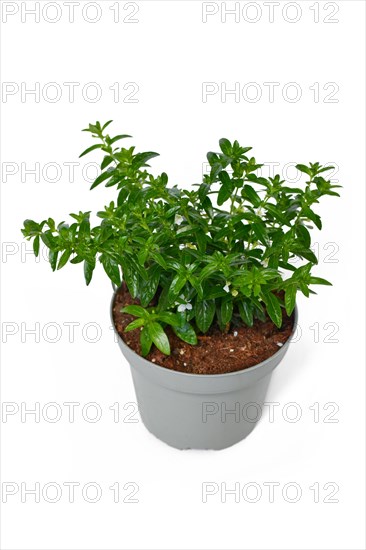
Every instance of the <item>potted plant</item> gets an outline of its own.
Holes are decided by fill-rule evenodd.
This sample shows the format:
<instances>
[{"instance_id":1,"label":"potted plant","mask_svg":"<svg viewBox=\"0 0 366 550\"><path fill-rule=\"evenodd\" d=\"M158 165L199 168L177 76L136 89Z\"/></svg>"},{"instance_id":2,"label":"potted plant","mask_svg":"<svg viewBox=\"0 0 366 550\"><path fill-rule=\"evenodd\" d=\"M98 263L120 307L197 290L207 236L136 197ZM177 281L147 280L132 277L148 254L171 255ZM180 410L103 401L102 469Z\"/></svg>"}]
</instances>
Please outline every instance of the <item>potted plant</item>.
<instances>
[{"instance_id":1,"label":"potted plant","mask_svg":"<svg viewBox=\"0 0 366 550\"><path fill-rule=\"evenodd\" d=\"M89 211L71 215L74 222L57 224L50 218L39 223L26 219L22 233L28 239L33 239L34 254L38 255L41 241L49 250L49 261L53 270L60 269L68 262L83 265L86 284L90 283L98 259L116 289L112 298L111 313L121 350L130 364L141 416L148 429L162 440L177 448L221 449L240 441L253 429L258 419L258 410L263 404L272 372L285 355L297 323L296 295L299 290L307 297L314 292L311 286L330 282L311 274L317 259L311 248L310 228L322 228L320 216L312 209L324 195L340 196L323 174L332 168L318 164L297 165L297 169L306 175L306 183L300 187L290 187L278 176L266 178L258 174L261 164L248 154L251 149L225 139L219 140L220 152L207 154L210 170L201 183L188 190L168 186L168 174L151 175L148 163L158 153L148 152L136 153L134 147L118 147L116 143L131 136L117 135L111 138L106 130L112 120L103 125L98 122L85 129L97 141L79 156L98 150L102 152L101 172L90 188L103 184L117 189L117 198L97 214L102 223L91 228Z\"/></svg>"}]
</instances>

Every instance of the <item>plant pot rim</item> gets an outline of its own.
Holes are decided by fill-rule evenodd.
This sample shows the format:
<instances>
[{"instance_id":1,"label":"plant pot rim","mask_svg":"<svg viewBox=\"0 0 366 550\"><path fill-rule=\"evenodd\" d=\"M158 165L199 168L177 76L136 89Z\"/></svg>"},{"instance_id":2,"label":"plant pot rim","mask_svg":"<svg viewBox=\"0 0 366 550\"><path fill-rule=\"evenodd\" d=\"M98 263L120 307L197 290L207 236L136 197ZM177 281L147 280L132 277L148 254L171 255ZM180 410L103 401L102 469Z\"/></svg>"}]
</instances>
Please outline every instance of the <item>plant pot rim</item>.
<instances>
[{"instance_id":1,"label":"plant pot rim","mask_svg":"<svg viewBox=\"0 0 366 550\"><path fill-rule=\"evenodd\" d=\"M167 368L152 362L146 359L137 353L124 342L117 330L114 321L113 310L116 294L119 290L114 284L113 287L114 291L111 299L110 314L113 328L119 340L120 345L133 354L147 367L155 369L155 372L160 372L167 371L181 377L185 378L190 377L196 379L221 379L226 378L229 376L236 376L248 372L252 372L263 367L285 351L290 344L296 330L298 321L298 310L297 305L295 305L294 314L294 321L291 333L286 342L272 355L265 360L251 367L231 372L219 374L203 374L187 373Z\"/></svg>"}]
</instances>

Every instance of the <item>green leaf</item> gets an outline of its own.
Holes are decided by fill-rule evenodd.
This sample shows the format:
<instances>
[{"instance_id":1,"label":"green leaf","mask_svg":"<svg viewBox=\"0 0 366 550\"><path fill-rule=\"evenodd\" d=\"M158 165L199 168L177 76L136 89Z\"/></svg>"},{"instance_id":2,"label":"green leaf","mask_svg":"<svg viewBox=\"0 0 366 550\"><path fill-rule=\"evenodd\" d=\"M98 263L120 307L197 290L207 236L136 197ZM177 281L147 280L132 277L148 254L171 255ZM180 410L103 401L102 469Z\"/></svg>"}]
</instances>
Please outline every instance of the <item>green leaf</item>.
<instances>
[{"instance_id":1,"label":"green leaf","mask_svg":"<svg viewBox=\"0 0 366 550\"><path fill-rule=\"evenodd\" d=\"M288 226L290 226L290 224L283 213L274 205L267 203L264 208L282 224Z\"/></svg>"},{"instance_id":2,"label":"green leaf","mask_svg":"<svg viewBox=\"0 0 366 550\"><path fill-rule=\"evenodd\" d=\"M297 285L296 283L292 283L287 286L287 287L285 291L285 307L287 315L290 316L292 313L295 307L297 290Z\"/></svg>"},{"instance_id":3,"label":"green leaf","mask_svg":"<svg viewBox=\"0 0 366 550\"><path fill-rule=\"evenodd\" d=\"M104 181L110 178L115 174L116 170L106 170L108 171L104 172L97 177L93 183L90 188L90 190L94 189L94 188Z\"/></svg>"},{"instance_id":4,"label":"green leaf","mask_svg":"<svg viewBox=\"0 0 366 550\"><path fill-rule=\"evenodd\" d=\"M81 256L78 255L76 256L70 260L71 265L72 264L76 264L80 263L84 261L84 258Z\"/></svg>"},{"instance_id":5,"label":"green leaf","mask_svg":"<svg viewBox=\"0 0 366 550\"><path fill-rule=\"evenodd\" d=\"M141 318L136 319L130 323L125 327L124 332L128 332L136 329L139 328L144 325L145 321L145 319L141 317Z\"/></svg>"},{"instance_id":6,"label":"green leaf","mask_svg":"<svg viewBox=\"0 0 366 550\"><path fill-rule=\"evenodd\" d=\"M281 192L287 194L302 194L303 192L304 191L300 188L289 187L285 186L281 186Z\"/></svg>"},{"instance_id":7,"label":"green leaf","mask_svg":"<svg viewBox=\"0 0 366 550\"><path fill-rule=\"evenodd\" d=\"M195 332L191 325L187 323L182 326L173 326L173 330L176 335L182 340L187 343L192 345L196 345L197 343L197 337Z\"/></svg>"},{"instance_id":8,"label":"green leaf","mask_svg":"<svg viewBox=\"0 0 366 550\"><path fill-rule=\"evenodd\" d=\"M174 327L175 326L176 327L181 325L181 321L178 315L171 312L160 312L158 316L159 321L161 321Z\"/></svg>"},{"instance_id":9,"label":"green leaf","mask_svg":"<svg viewBox=\"0 0 366 550\"><path fill-rule=\"evenodd\" d=\"M129 190L127 188L123 187L120 191L117 198L117 202L118 206L119 206L123 205L125 201L126 201L129 194Z\"/></svg>"},{"instance_id":10,"label":"green leaf","mask_svg":"<svg viewBox=\"0 0 366 550\"><path fill-rule=\"evenodd\" d=\"M78 235L79 239L84 240L90 240L90 224L88 216L87 218L84 218L80 225Z\"/></svg>"},{"instance_id":11,"label":"green leaf","mask_svg":"<svg viewBox=\"0 0 366 550\"><path fill-rule=\"evenodd\" d=\"M170 355L170 345L169 340L166 334L160 324L156 322L151 322L147 325L149 334L152 341L155 345L162 353L166 355Z\"/></svg>"},{"instance_id":12,"label":"green leaf","mask_svg":"<svg viewBox=\"0 0 366 550\"><path fill-rule=\"evenodd\" d=\"M56 269L57 262L58 256L58 251L54 250L50 250L49 255L49 260L52 270L55 271Z\"/></svg>"},{"instance_id":13,"label":"green leaf","mask_svg":"<svg viewBox=\"0 0 366 550\"><path fill-rule=\"evenodd\" d=\"M251 230L252 228L254 234L259 241L263 244L267 246L269 244L268 235L266 227L264 223L257 222L252 224L251 225Z\"/></svg>"},{"instance_id":14,"label":"green leaf","mask_svg":"<svg viewBox=\"0 0 366 550\"><path fill-rule=\"evenodd\" d=\"M147 247L141 250L140 251L137 256L138 261L141 266L144 266L145 263L149 253L149 251Z\"/></svg>"},{"instance_id":15,"label":"green leaf","mask_svg":"<svg viewBox=\"0 0 366 550\"><path fill-rule=\"evenodd\" d=\"M24 229L23 233L27 236L33 236L38 234L40 230L40 225L32 220L28 219L24 221Z\"/></svg>"},{"instance_id":16,"label":"green leaf","mask_svg":"<svg viewBox=\"0 0 366 550\"><path fill-rule=\"evenodd\" d=\"M279 328L282 326L282 312L279 300L271 291L267 293L263 293L263 299L266 305L267 311L269 316L276 326Z\"/></svg>"},{"instance_id":17,"label":"green leaf","mask_svg":"<svg viewBox=\"0 0 366 550\"><path fill-rule=\"evenodd\" d=\"M217 197L217 204L220 206L226 202L231 196L233 191L231 186L225 183L226 184L222 184Z\"/></svg>"},{"instance_id":18,"label":"green leaf","mask_svg":"<svg viewBox=\"0 0 366 550\"><path fill-rule=\"evenodd\" d=\"M241 318L245 324L249 326L249 327L253 326L253 309L249 302L248 302L244 300L240 302L239 303L239 310Z\"/></svg>"},{"instance_id":19,"label":"green leaf","mask_svg":"<svg viewBox=\"0 0 366 550\"><path fill-rule=\"evenodd\" d=\"M226 171L222 170L219 174L218 177L221 183L224 184L225 184L233 189L234 188L234 184L228 173Z\"/></svg>"},{"instance_id":20,"label":"green leaf","mask_svg":"<svg viewBox=\"0 0 366 550\"><path fill-rule=\"evenodd\" d=\"M296 167L298 170L304 173L305 173L311 177L312 176L312 172L310 168L302 164L297 164Z\"/></svg>"},{"instance_id":21,"label":"green leaf","mask_svg":"<svg viewBox=\"0 0 366 550\"><path fill-rule=\"evenodd\" d=\"M132 164L134 168L140 168L144 166L146 166L146 162L151 159L155 157L159 156L159 154L154 152L146 152L144 153L140 153L135 156L133 160Z\"/></svg>"},{"instance_id":22,"label":"green leaf","mask_svg":"<svg viewBox=\"0 0 366 550\"><path fill-rule=\"evenodd\" d=\"M261 203L262 202L260 197L253 188L253 187L247 184L245 184L243 190L243 196L256 207L259 207Z\"/></svg>"},{"instance_id":23,"label":"green leaf","mask_svg":"<svg viewBox=\"0 0 366 550\"><path fill-rule=\"evenodd\" d=\"M229 140L225 138L223 138L219 140L219 145L222 152L226 155L230 157L230 156L232 152L232 146Z\"/></svg>"},{"instance_id":24,"label":"green leaf","mask_svg":"<svg viewBox=\"0 0 366 550\"><path fill-rule=\"evenodd\" d=\"M299 284L301 292L307 297L309 297L310 291L309 293L309 289L306 283L301 281L300 280Z\"/></svg>"},{"instance_id":25,"label":"green leaf","mask_svg":"<svg viewBox=\"0 0 366 550\"><path fill-rule=\"evenodd\" d=\"M160 274L161 270L159 265L155 265L147 270L148 274L148 279L141 284L140 293L140 299L142 306L146 307L149 304L156 294L160 279Z\"/></svg>"},{"instance_id":26,"label":"green leaf","mask_svg":"<svg viewBox=\"0 0 366 550\"><path fill-rule=\"evenodd\" d=\"M199 278L200 282L204 281L206 279L211 275L219 270L218 269L216 262L211 262L203 268L200 274Z\"/></svg>"},{"instance_id":27,"label":"green leaf","mask_svg":"<svg viewBox=\"0 0 366 550\"><path fill-rule=\"evenodd\" d=\"M121 275L120 268L118 264L115 260L110 257L106 255L103 255L100 259L104 269L106 273L111 280L117 287L121 287Z\"/></svg>"},{"instance_id":28,"label":"green leaf","mask_svg":"<svg viewBox=\"0 0 366 550\"><path fill-rule=\"evenodd\" d=\"M252 302L254 307L254 311L256 318L257 318L262 322L266 322L266 317L264 309L260 301L255 298L252 298Z\"/></svg>"},{"instance_id":29,"label":"green leaf","mask_svg":"<svg viewBox=\"0 0 366 550\"><path fill-rule=\"evenodd\" d=\"M71 250L65 250L61 256L57 267L58 270L65 266L69 259L71 255Z\"/></svg>"},{"instance_id":30,"label":"green leaf","mask_svg":"<svg viewBox=\"0 0 366 550\"><path fill-rule=\"evenodd\" d=\"M197 326L201 332L206 333L210 327L213 321L215 314L215 300L196 300L195 311L196 322Z\"/></svg>"},{"instance_id":31,"label":"green leaf","mask_svg":"<svg viewBox=\"0 0 366 550\"><path fill-rule=\"evenodd\" d=\"M38 257L39 253L40 245L40 238L38 234L34 239L33 244L33 250L36 257Z\"/></svg>"},{"instance_id":32,"label":"green leaf","mask_svg":"<svg viewBox=\"0 0 366 550\"><path fill-rule=\"evenodd\" d=\"M187 277L186 279L186 275L180 274L178 273L173 279L170 285L168 295L168 302L170 303L174 301L179 294L179 293L186 283Z\"/></svg>"},{"instance_id":33,"label":"green leaf","mask_svg":"<svg viewBox=\"0 0 366 550\"><path fill-rule=\"evenodd\" d=\"M154 252L152 251L150 254L152 259L154 259L157 263L159 265L165 269L165 270L168 269L167 264L164 258L160 253Z\"/></svg>"},{"instance_id":34,"label":"green leaf","mask_svg":"<svg viewBox=\"0 0 366 550\"><path fill-rule=\"evenodd\" d=\"M298 237L301 241L305 248L309 248L311 243L311 239L310 234L308 230L305 226L301 225L297 225L299 226L296 226L296 233Z\"/></svg>"},{"instance_id":35,"label":"green leaf","mask_svg":"<svg viewBox=\"0 0 366 550\"><path fill-rule=\"evenodd\" d=\"M309 283L312 284L316 284L323 285L332 286L332 283L322 278L316 277L310 277L310 279Z\"/></svg>"},{"instance_id":36,"label":"green leaf","mask_svg":"<svg viewBox=\"0 0 366 550\"><path fill-rule=\"evenodd\" d=\"M336 167L332 166L327 166L329 167L323 167L317 170L317 174L318 174L322 173L326 171L332 170Z\"/></svg>"},{"instance_id":37,"label":"green leaf","mask_svg":"<svg viewBox=\"0 0 366 550\"><path fill-rule=\"evenodd\" d=\"M121 259L122 269L122 274L127 286L130 293L133 298L137 297L139 290L139 284L140 280L138 270L137 272L136 267L132 262L130 257L125 256Z\"/></svg>"},{"instance_id":38,"label":"green leaf","mask_svg":"<svg viewBox=\"0 0 366 550\"><path fill-rule=\"evenodd\" d=\"M193 275L191 275L188 280L192 286L196 291L199 298L199 299L203 299L204 295L204 293L202 285L198 278Z\"/></svg>"},{"instance_id":39,"label":"green leaf","mask_svg":"<svg viewBox=\"0 0 366 550\"><path fill-rule=\"evenodd\" d=\"M94 150L99 149L103 147L103 144L96 144L88 148L79 155L79 159L80 158L84 156Z\"/></svg>"},{"instance_id":40,"label":"green leaf","mask_svg":"<svg viewBox=\"0 0 366 550\"><path fill-rule=\"evenodd\" d=\"M208 184L202 183L199 187L198 194L200 201L203 202L210 190L210 186Z\"/></svg>"},{"instance_id":41,"label":"green leaf","mask_svg":"<svg viewBox=\"0 0 366 550\"><path fill-rule=\"evenodd\" d=\"M205 253L207 248L207 238L204 232L202 231L196 231L195 234L195 236L197 243L199 251Z\"/></svg>"},{"instance_id":42,"label":"green leaf","mask_svg":"<svg viewBox=\"0 0 366 550\"><path fill-rule=\"evenodd\" d=\"M138 305L130 305L123 307L121 310L121 312L130 314L136 317L142 317L146 319L148 318L149 314L144 308Z\"/></svg>"},{"instance_id":43,"label":"green leaf","mask_svg":"<svg viewBox=\"0 0 366 550\"><path fill-rule=\"evenodd\" d=\"M268 189L270 184L270 183L266 178L260 177L253 173L251 173L246 175L246 179L250 181L264 186Z\"/></svg>"},{"instance_id":44,"label":"green leaf","mask_svg":"<svg viewBox=\"0 0 366 550\"><path fill-rule=\"evenodd\" d=\"M118 135L112 138L109 142L109 144L113 144L117 141L127 138L131 138L132 136L123 134L125 135Z\"/></svg>"},{"instance_id":45,"label":"green leaf","mask_svg":"<svg viewBox=\"0 0 366 550\"><path fill-rule=\"evenodd\" d=\"M103 170L109 166L113 161L114 159L110 156L106 155L108 156L105 156L101 164L101 170Z\"/></svg>"},{"instance_id":46,"label":"green leaf","mask_svg":"<svg viewBox=\"0 0 366 550\"><path fill-rule=\"evenodd\" d=\"M53 249L57 246L57 242L51 231L47 230L47 231L41 234L41 238L44 243L48 248L52 250Z\"/></svg>"},{"instance_id":47,"label":"green leaf","mask_svg":"<svg viewBox=\"0 0 366 550\"><path fill-rule=\"evenodd\" d=\"M108 188L118 184L121 180L121 176L120 174L116 174L111 178L109 180L105 185L106 188Z\"/></svg>"},{"instance_id":48,"label":"green leaf","mask_svg":"<svg viewBox=\"0 0 366 550\"><path fill-rule=\"evenodd\" d=\"M143 356L146 356L150 351L152 343L152 339L149 333L148 327L146 325L141 332L140 334L140 338L141 350Z\"/></svg>"},{"instance_id":49,"label":"green leaf","mask_svg":"<svg viewBox=\"0 0 366 550\"><path fill-rule=\"evenodd\" d=\"M160 311L165 311L168 307L169 306L167 298L169 287L164 285L159 296L157 309L158 313Z\"/></svg>"},{"instance_id":50,"label":"green leaf","mask_svg":"<svg viewBox=\"0 0 366 550\"><path fill-rule=\"evenodd\" d=\"M318 262L318 260L316 256L313 251L309 249L297 248L295 249L294 250L295 254L315 264L319 263Z\"/></svg>"},{"instance_id":51,"label":"green leaf","mask_svg":"<svg viewBox=\"0 0 366 550\"><path fill-rule=\"evenodd\" d=\"M86 284L89 285L91 281L94 269L95 269L95 261L92 263L86 260L84 262L84 275Z\"/></svg>"},{"instance_id":52,"label":"green leaf","mask_svg":"<svg viewBox=\"0 0 366 550\"><path fill-rule=\"evenodd\" d=\"M305 207L302 211L303 216L313 221L317 228L320 230L322 229L322 224L320 216L319 216L312 211L309 207Z\"/></svg>"},{"instance_id":53,"label":"green leaf","mask_svg":"<svg viewBox=\"0 0 366 550\"><path fill-rule=\"evenodd\" d=\"M233 311L233 300L231 296L227 298L224 298L221 302L221 307L220 311L221 317L221 321L224 326L231 322Z\"/></svg>"},{"instance_id":54,"label":"green leaf","mask_svg":"<svg viewBox=\"0 0 366 550\"><path fill-rule=\"evenodd\" d=\"M108 126L114 121L112 120L110 120L106 122L102 127L102 131L104 131L107 127Z\"/></svg>"},{"instance_id":55,"label":"green leaf","mask_svg":"<svg viewBox=\"0 0 366 550\"><path fill-rule=\"evenodd\" d=\"M272 269L268 267L261 269L261 271L260 276L264 278L267 281L274 280L272 279L277 279L281 277L279 271L276 269Z\"/></svg>"},{"instance_id":56,"label":"green leaf","mask_svg":"<svg viewBox=\"0 0 366 550\"><path fill-rule=\"evenodd\" d=\"M208 152L206 156L208 161L211 167L212 166L215 164L218 163L219 159L218 155L217 154L210 151L211 152Z\"/></svg>"}]
</instances>

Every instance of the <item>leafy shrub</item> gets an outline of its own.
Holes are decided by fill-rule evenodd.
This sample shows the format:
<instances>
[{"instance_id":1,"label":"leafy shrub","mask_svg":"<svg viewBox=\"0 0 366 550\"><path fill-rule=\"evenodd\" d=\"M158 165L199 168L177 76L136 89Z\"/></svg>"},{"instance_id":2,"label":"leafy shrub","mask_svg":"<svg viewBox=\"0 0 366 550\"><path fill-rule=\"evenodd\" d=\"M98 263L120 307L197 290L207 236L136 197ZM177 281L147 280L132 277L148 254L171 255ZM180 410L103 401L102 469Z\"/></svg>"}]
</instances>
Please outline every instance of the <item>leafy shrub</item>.
<instances>
[{"instance_id":1,"label":"leafy shrub","mask_svg":"<svg viewBox=\"0 0 366 550\"><path fill-rule=\"evenodd\" d=\"M206 333L214 322L224 331L228 331L233 316L240 316L244 323L251 327L255 318L264 321L266 311L277 327L281 327L283 308L289 316L294 310L297 290L308 297L314 284L331 284L326 280L312 275L311 270L318 261L312 250L309 230L314 225L321 230L321 219L313 209L323 195L340 196L323 174L333 167L324 167L317 163L306 165L298 164L297 169L304 173L307 181L302 187L289 187L278 175L267 179L257 174L261 164L248 155L251 147L241 147L237 141L220 140L220 153L209 152L207 156L211 171L191 191L168 186L168 177L165 172L155 178L148 170L148 162L158 153L150 152L135 153L135 147L125 148L116 146L116 142L131 136L117 135L112 138L105 132L111 121L102 126L99 122L86 128L98 142L82 153L81 157L95 150L102 150L101 173L92 184L91 190L101 184L117 189L117 198L97 214L102 223L91 228L89 211L70 215L74 221L70 224L62 223L58 225L50 218L39 223L26 219L22 233L28 239L33 239L34 254L38 255L41 240L48 248L50 264L53 270L60 269L69 261L73 264L83 263L85 280L89 285L98 259L112 282L119 287L124 280L132 297L140 300L141 305L127 306L124 311L137 317L125 330L140 329L143 356L148 353L153 342L165 355L170 353L169 341L163 327L170 325L178 337L192 345L196 344L198 331ZM291 263L295 257L304 261L297 264ZM157 305L148 307L154 298Z\"/></svg>"}]
</instances>

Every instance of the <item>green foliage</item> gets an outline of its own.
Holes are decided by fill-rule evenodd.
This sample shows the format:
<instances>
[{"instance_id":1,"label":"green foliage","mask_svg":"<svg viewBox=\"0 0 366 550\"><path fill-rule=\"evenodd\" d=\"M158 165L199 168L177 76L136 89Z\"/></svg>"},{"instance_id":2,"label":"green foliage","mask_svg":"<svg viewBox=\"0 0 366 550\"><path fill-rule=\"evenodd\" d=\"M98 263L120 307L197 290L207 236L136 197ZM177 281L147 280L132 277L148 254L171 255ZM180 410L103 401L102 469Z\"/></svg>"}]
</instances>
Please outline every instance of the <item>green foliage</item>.
<instances>
[{"instance_id":1,"label":"green foliage","mask_svg":"<svg viewBox=\"0 0 366 550\"><path fill-rule=\"evenodd\" d=\"M158 154L153 152L136 153L134 147L126 148L114 145L129 136L125 135L109 136L105 131L111 120L102 126L99 122L86 128L98 142L85 150L80 156L102 150L101 173L92 184L91 189L103 184L116 189L118 197L97 214L101 221L99 225L91 227L89 211L70 215L73 223L56 225L51 218L38 223L26 219L22 233L28 239L33 239L33 250L37 257L41 240L50 251L50 263L53 270L60 269L68 263L83 263L86 284L90 283L98 259L112 283L119 286L124 280L132 297L140 299L140 306L128 306L123 310L137 317L125 330L139 330L143 356L147 354L153 344L166 355L170 353L169 341L164 329L168 324L178 337L193 345L197 343L197 332L208 332L214 321L225 332L235 316L251 327L255 319L266 320L265 311L277 326L281 327L283 308L289 316L294 308L298 290L308 297L314 284L330 284L326 280L312 276L311 269L318 261L311 248L310 228L322 228L321 219L314 209L322 195L339 196L331 182L321 175L332 168L318 164L297 164L297 169L305 174L307 182L301 187L289 187L278 175L267 179L257 174L261 166L254 157L246 156L251 147L241 147L237 141L219 140L220 152L207 154L210 171L191 191L168 186L168 175L163 173L155 177L150 173L148 162ZM149 307L153 298L159 299L156 308ZM304 261L294 266L294 258L299 258Z\"/></svg>"}]
</instances>

